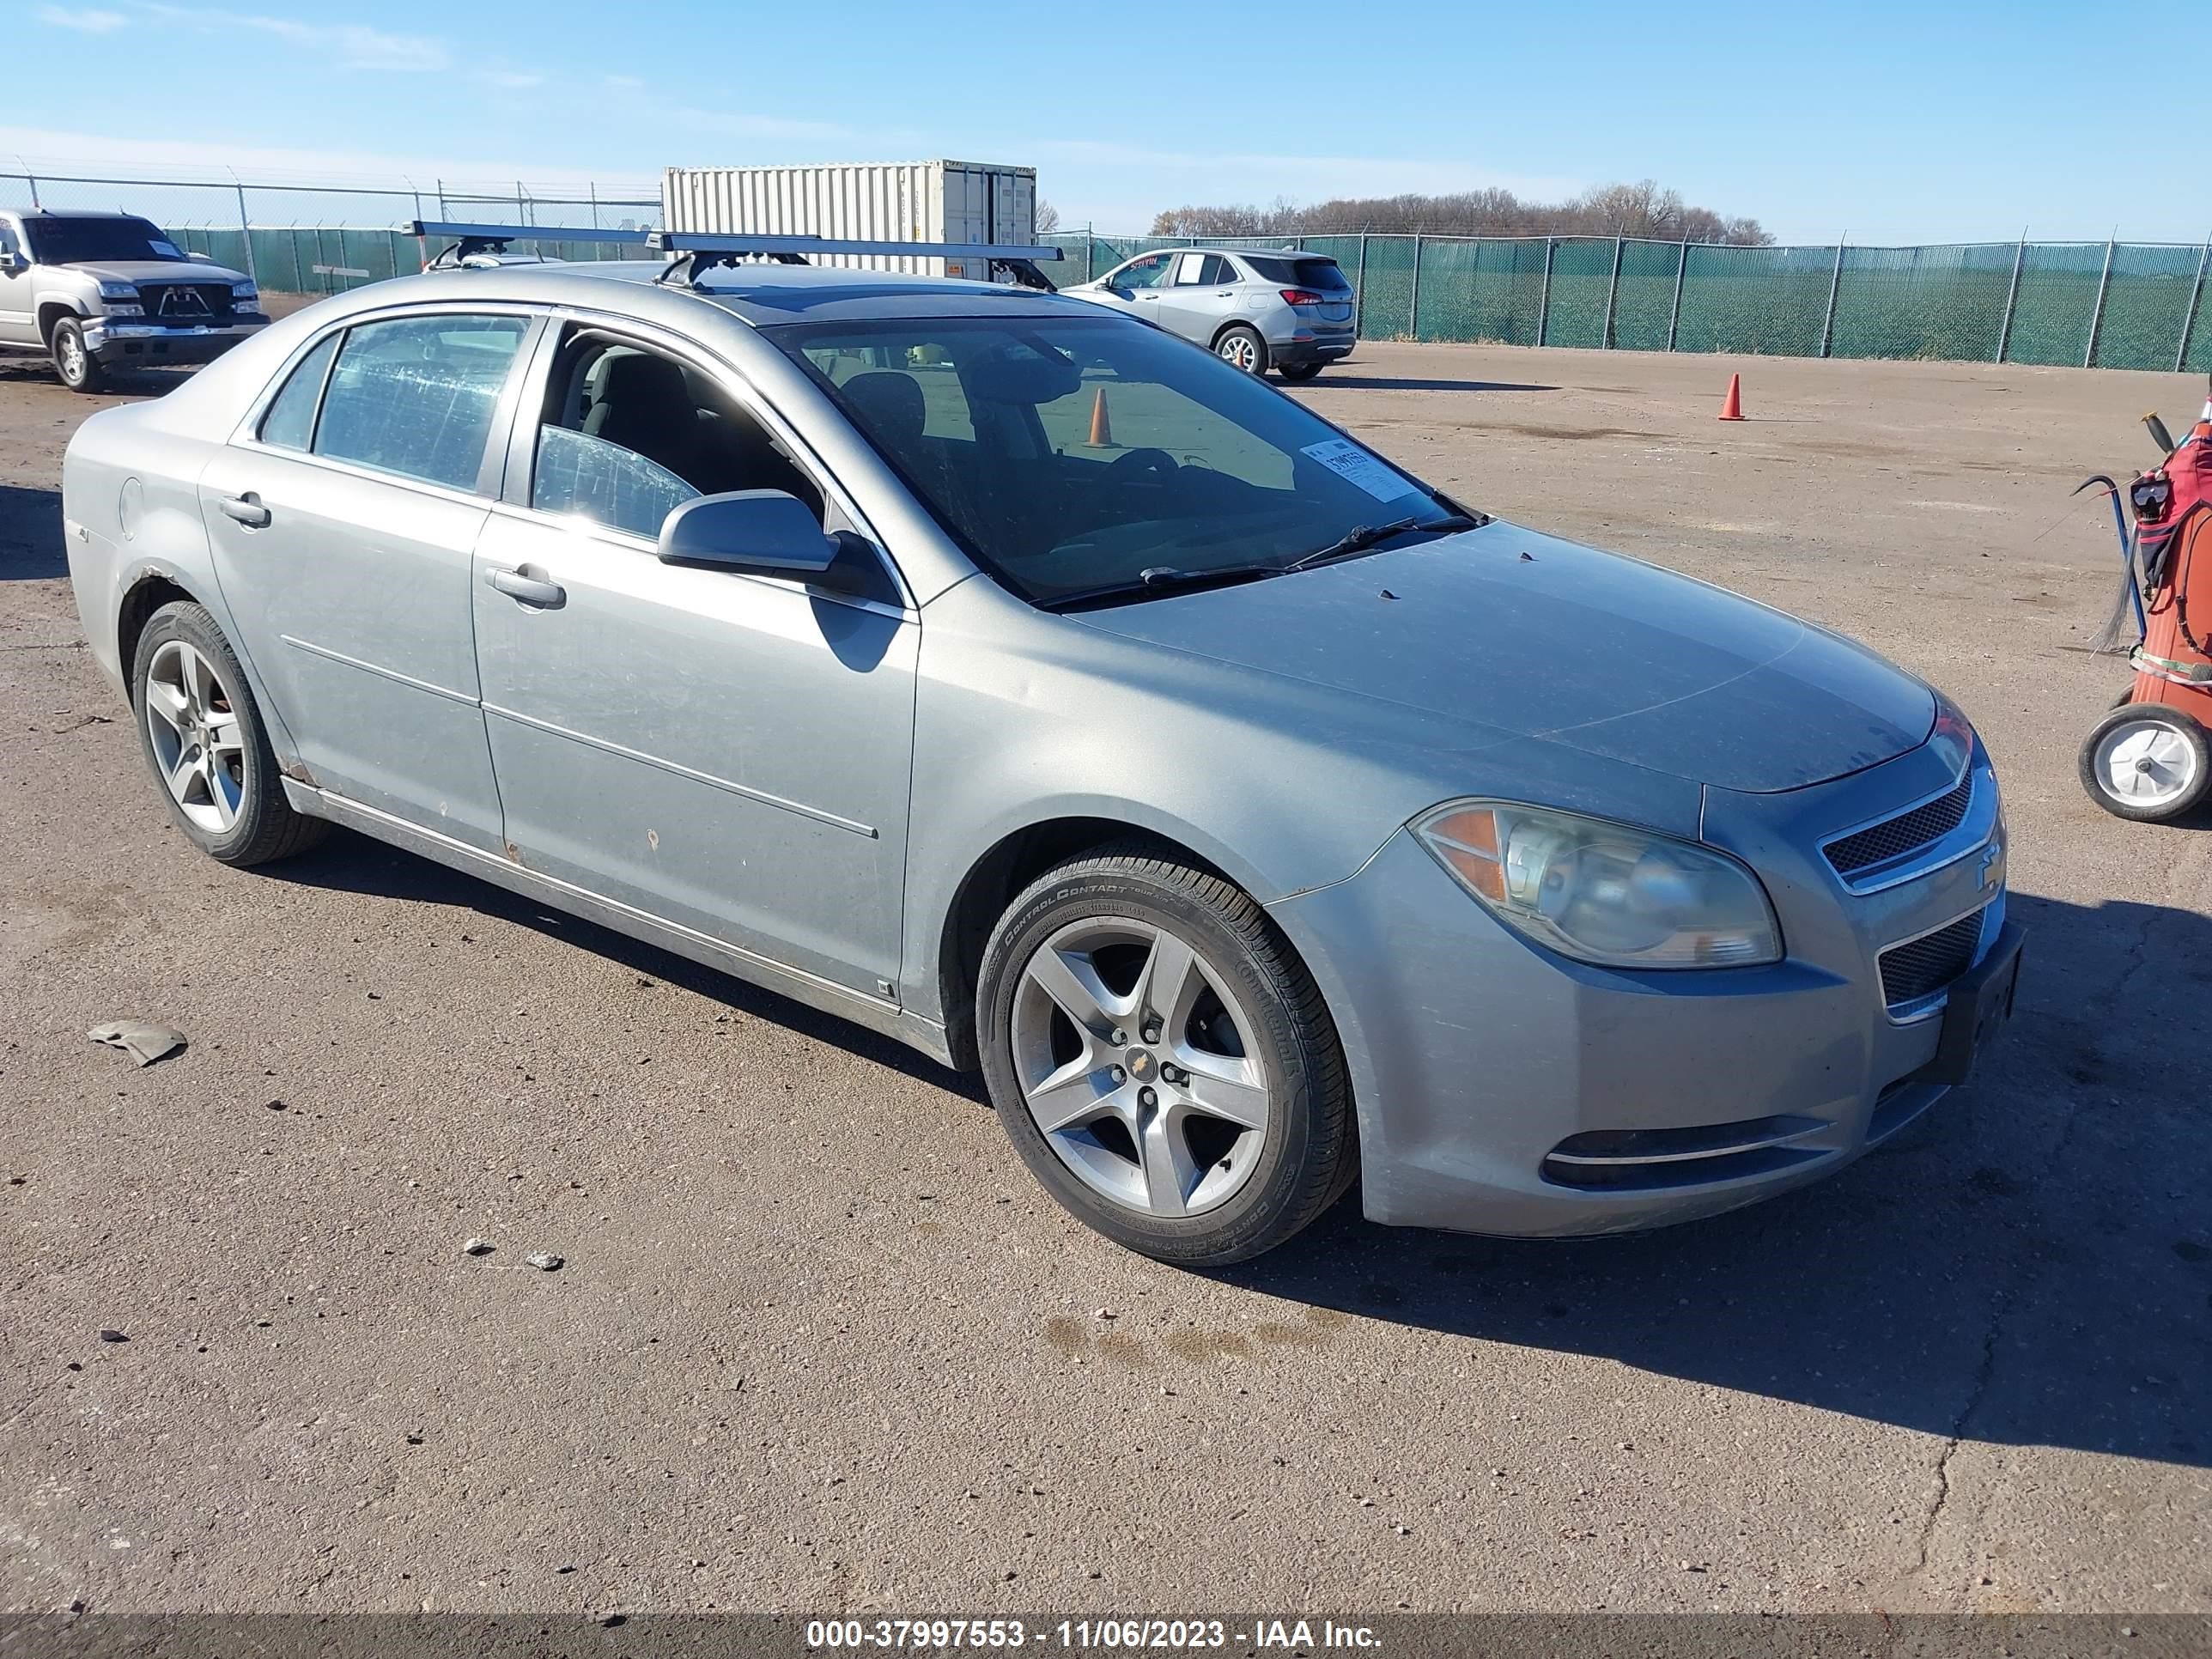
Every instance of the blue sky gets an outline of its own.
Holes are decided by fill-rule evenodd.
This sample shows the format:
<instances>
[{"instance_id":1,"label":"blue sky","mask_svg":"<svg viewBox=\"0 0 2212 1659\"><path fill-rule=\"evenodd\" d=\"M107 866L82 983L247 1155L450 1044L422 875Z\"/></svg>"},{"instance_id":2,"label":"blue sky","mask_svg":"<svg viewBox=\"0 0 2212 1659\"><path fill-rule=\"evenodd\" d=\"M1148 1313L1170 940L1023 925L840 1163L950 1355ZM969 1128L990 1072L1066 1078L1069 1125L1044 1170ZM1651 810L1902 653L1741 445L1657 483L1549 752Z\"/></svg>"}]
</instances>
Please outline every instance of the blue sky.
<instances>
[{"instance_id":1,"label":"blue sky","mask_svg":"<svg viewBox=\"0 0 2212 1659\"><path fill-rule=\"evenodd\" d=\"M1722 212L1753 214L1784 240L1875 242L2037 237L2200 240L2212 226L2212 198L2186 161L2160 166L2142 137L2191 126L2188 86L2159 73L2138 100L2121 83L2124 41L2172 40L2171 17L2144 6L2064 7L2050 0L1826 9L1779 5L1486 7L1435 0L1206 7L1168 0L611 6L574 0L309 8L264 0L234 9L138 0L0 0L0 31L15 62L0 110L0 161L184 164L349 175L651 181L659 167L945 157L1032 165L1066 225L1140 230L1169 204L1502 185L1543 198L1649 175Z\"/></svg>"}]
</instances>

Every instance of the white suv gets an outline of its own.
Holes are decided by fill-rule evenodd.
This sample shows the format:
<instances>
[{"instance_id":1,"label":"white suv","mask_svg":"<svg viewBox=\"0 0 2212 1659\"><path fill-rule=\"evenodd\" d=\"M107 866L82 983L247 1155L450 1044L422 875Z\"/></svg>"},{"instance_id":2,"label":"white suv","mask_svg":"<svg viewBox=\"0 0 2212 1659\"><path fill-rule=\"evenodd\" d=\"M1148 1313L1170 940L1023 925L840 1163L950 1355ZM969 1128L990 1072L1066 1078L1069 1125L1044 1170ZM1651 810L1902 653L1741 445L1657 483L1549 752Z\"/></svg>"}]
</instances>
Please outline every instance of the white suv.
<instances>
[{"instance_id":1,"label":"white suv","mask_svg":"<svg viewBox=\"0 0 2212 1659\"><path fill-rule=\"evenodd\" d=\"M1333 258L1298 250L1267 252L1218 247L1158 251L1132 259L1095 281L1062 290L1073 296L1130 313L1202 345L1246 372L1263 374L1271 366L1285 380L1310 380L1326 365L1351 353L1356 337L1357 293Z\"/></svg>"}]
</instances>

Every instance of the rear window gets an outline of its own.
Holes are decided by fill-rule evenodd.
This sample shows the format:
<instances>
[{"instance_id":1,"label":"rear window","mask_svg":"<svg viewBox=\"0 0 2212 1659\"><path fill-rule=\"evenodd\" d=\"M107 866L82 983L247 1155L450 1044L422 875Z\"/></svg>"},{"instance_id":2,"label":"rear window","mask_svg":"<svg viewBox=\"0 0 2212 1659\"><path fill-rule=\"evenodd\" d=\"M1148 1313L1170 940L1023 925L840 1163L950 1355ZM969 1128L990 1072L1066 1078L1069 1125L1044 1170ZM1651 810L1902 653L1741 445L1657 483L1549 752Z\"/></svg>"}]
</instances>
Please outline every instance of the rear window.
<instances>
[{"instance_id":1,"label":"rear window","mask_svg":"<svg viewBox=\"0 0 2212 1659\"><path fill-rule=\"evenodd\" d=\"M1287 258L1244 255L1245 261L1263 281L1322 291L1350 291L1351 286L1334 259L1316 257Z\"/></svg>"},{"instance_id":2,"label":"rear window","mask_svg":"<svg viewBox=\"0 0 2212 1659\"><path fill-rule=\"evenodd\" d=\"M496 403L529 323L514 315L445 315L374 321L349 330L329 381L312 442L313 453L457 489L474 489L485 453Z\"/></svg>"}]
</instances>

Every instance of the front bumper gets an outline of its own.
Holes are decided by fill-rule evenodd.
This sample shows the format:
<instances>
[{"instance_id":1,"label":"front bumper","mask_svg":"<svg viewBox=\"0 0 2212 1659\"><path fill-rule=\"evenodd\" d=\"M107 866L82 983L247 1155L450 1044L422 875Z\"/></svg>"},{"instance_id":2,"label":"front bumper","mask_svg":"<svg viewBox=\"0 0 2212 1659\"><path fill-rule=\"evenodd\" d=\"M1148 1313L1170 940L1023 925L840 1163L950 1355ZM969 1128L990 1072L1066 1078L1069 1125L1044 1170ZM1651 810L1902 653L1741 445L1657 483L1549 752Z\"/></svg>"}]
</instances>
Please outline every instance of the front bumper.
<instances>
[{"instance_id":1,"label":"front bumper","mask_svg":"<svg viewBox=\"0 0 2212 1659\"><path fill-rule=\"evenodd\" d=\"M191 366L207 363L269 325L269 318L255 315L210 324L178 325L149 319L94 318L88 320L82 331L87 352L105 366Z\"/></svg>"},{"instance_id":2,"label":"front bumper","mask_svg":"<svg viewBox=\"0 0 2212 1659\"><path fill-rule=\"evenodd\" d=\"M1626 972L1574 963L1529 943L1492 918L1402 829L1353 878L1269 907L1321 981L1345 1043L1358 1109L1364 1212L1376 1222L1505 1235L1570 1236L1638 1230L1727 1211L1832 1174L1911 1121L1947 1091L1936 1063L1944 1021L1941 998L1892 1013L1881 988L1881 951L1942 924L1978 915L1978 963L2004 930L2002 830L1985 755L1973 756L1987 794L1980 847L1874 893L1849 892L1819 851L1832 835L1942 789L1959 767L1929 745L1850 779L1774 797L1706 793L1706 838L1749 861L1769 886L1790 955L1772 967L1705 971Z\"/></svg>"}]
</instances>

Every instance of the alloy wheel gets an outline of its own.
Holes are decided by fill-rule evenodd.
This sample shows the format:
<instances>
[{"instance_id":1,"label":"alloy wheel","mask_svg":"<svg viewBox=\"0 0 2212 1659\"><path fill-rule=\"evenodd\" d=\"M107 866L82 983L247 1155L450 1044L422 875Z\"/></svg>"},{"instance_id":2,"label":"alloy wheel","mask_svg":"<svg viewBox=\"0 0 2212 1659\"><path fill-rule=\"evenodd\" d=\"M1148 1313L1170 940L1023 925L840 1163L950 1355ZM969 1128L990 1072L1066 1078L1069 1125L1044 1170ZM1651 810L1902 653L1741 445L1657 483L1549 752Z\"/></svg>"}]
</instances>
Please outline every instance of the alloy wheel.
<instances>
[{"instance_id":1,"label":"alloy wheel","mask_svg":"<svg viewBox=\"0 0 2212 1659\"><path fill-rule=\"evenodd\" d=\"M2157 808L2180 799L2196 785L2198 757L2190 743L2169 724L2152 718L2115 725L2100 740L2093 763L2098 780L2114 799L2136 808Z\"/></svg>"},{"instance_id":2,"label":"alloy wheel","mask_svg":"<svg viewBox=\"0 0 2212 1659\"><path fill-rule=\"evenodd\" d=\"M1247 373L1256 372L1258 352L1255 343L1249 335L1233 332L1224 339L1218 349L1218 354L1234 367Z\"/></svg>"},{"instance_id":3,"label":"alloy wheel","mask_svg":"<svg viewBox=\"0 0 2212 1659\"><path fill-rule=\"evenodd\" d=\"M58 330L54 343L58 359L58 367L64 380L73 385L83 378L86 366L86 353L82 339L73 328Z\"/></svg>"},{"instance_id":4,"label":"alloy wheel","mask_svg":"<svg viewBox=\"0 0 2212 1659\"><path fill-rule=\"evenodd\" d=\"M1013 1000L1011 1036L1015 1074L1030 1117L1058 1158L1094 1192L1125 1208L1162 1218L1187 1216L1214 1208L1241 1189L1259 1168L1270 1121L1271 1086L1258 1053L1258 1026L1224 976L1189 943L1164 928L1131 918L1097 916L1066 925L1043 941L1024 968Z\"/></svg>"},{"instance_id":5,"label":"alloy wheel","mask_svg":"<svg viewBox=\"0 0 2212 1659\"><path fill-rule=\"evenodd\" d=\"M205 656L183 640L171 639L159 646L147 668L144 715L155 764L179 808L191 823L213 834L227 834L236 822L245 790L245 740L234 700Z\"/></svg>"}]
</instances>

